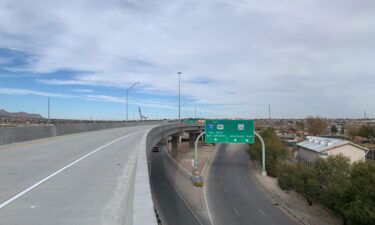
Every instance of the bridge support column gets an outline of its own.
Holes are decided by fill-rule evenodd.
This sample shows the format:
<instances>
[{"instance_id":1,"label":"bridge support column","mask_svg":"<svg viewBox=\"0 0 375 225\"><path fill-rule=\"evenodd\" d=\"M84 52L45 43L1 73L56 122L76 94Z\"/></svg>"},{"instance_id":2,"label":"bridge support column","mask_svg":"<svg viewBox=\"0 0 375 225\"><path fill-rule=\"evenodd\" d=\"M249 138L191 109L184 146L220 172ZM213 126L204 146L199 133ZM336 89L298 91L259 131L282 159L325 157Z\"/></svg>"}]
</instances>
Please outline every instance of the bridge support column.
<instances>
[{"instance_id":1,"label":"bridge support column","mask_svg":"<svg viewBox=\"0 0 375 225\"><path fill-rule=\"evenodd\" d=\"M165 151L167 148L168 143L168 139L164 138L163 139L159 141L158 145L160 149L161 152Z\"/></svg>"},{"instance_id":2,"label":"bridge support column","mask_svg":"<svg viewBox=\"0 0 375 225\"><path fill-rule=\"evenodd\" d=\"M189 147L190 149L194 149L194 145L196 137L197 137L197 133L195 132L191 132L187 133L189 134Z\"/></svg>"},{"instance_id":3,"label":"bridge support column","mask_svg":"<svg viewBox=\"0 0 375 225\"><path fill-rule=\"evenodd\" d=\"M172 157L175 158L177 157L178 147L178 145L180 137L179 135L175 135L177 136L172 136Z\"/></svg>"}]
</instances>

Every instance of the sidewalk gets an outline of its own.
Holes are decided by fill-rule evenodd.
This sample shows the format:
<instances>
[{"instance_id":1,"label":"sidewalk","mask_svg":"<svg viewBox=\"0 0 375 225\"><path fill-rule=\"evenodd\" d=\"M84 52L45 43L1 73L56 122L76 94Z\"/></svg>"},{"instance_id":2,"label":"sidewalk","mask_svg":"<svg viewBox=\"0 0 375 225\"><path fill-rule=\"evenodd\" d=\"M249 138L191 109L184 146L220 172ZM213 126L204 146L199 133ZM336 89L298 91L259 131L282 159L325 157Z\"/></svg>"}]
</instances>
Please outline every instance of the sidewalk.
<instances>
[{"instance_id":1,"label":"sidewalk","mask_svg":"<svg viewBox=\"0 0 375 225\"><path fill-rule=\"evenodd\" d=\"M276 180L278 179L267 176L262 176L260 172L261 167L259 162L251 162L251 172L254 176L257 182L271 198L290 214L298 220L303 224L308 225L341 225L342 223L341 219L337 217L328 209L318 203L314 202L312 206L308 205L306 200L293 191L288 192L280 189Z\"/></svg>"}]
</instances>

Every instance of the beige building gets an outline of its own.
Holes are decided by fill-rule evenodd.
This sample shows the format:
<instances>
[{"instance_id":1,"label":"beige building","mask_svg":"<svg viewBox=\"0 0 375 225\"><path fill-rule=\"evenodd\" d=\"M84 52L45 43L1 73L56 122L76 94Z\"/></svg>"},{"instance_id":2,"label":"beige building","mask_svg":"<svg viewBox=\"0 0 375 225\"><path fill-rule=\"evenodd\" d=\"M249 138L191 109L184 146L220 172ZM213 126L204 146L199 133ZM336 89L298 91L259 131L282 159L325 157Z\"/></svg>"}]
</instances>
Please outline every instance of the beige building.
<instances>
[{"instance_id":1,"label":"beige building","mask_svg":"<svg viewBox=\"0 0 375 225\"><path fill-rule=\"evenodd\" d=\"M306 140L302 142L297 143L297 160L302 163L310 164L315 161L319 157L324 158L333 155L337 155L341 154L346 157L350 159L351 163L358 161L365 161L366 155L368 150L365 148L346 140L318 137L308 136Z\"/></svg>"}]
</instances>

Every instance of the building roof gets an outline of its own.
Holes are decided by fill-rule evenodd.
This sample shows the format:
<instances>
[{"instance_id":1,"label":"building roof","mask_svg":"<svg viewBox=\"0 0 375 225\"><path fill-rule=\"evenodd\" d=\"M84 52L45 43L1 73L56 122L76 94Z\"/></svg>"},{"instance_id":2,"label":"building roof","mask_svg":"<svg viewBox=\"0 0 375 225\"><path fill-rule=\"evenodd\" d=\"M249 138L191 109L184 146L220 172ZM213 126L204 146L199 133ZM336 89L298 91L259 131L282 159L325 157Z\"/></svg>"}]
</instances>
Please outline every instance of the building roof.
<instances>
[{"instance_id":1,"label":"building roof","mask_svg":"<svg viewBox=\"0 0 375 225\"><path fill-rule=\"evenodd\" d=\"M355 146L361 149L366 151L367 149L351 142L346 140L331 138L318 137L312 136L308 136L306 140L302 142L297 143L297 146L302 147L309 150L317 152L322 152L348 144Z\"/></svg>"}]
</instances>

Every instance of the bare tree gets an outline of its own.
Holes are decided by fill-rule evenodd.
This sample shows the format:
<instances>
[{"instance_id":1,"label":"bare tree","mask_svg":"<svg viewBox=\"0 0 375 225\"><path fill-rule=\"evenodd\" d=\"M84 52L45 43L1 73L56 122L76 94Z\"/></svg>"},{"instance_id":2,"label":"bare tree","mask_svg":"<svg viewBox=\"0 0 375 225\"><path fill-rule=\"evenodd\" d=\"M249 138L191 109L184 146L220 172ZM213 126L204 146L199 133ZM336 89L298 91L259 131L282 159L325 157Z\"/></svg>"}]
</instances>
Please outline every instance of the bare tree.
<instances>
[{"instance_id":1,"label":"bare tree","mask_svg":"<svg viewBox=\"0 0 375 225\"><path fill-rule=\"evenodd\" d=\"M325 119L318 117L314 117L310 116L305 120L307 121L307 125L309 133L314 136L317 135L322 135L326 133L327 131L327 123Z\"/></svg>"},{"instance_id":2,"label":"bare tree","mask_svg":"<svg viewBox=\"0 0 375 225\"><path fill-rule=\"evenodd\" d=\"M357 136L358 136L359 131L359 127L355 125L351 125L347 127L347 132L352 142L353 140L354 142L354 138Z\"/></svg>"}]
</instances>

